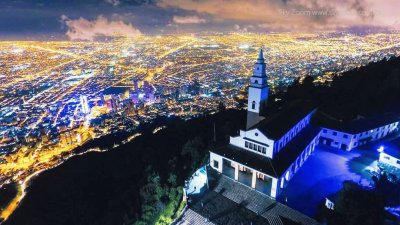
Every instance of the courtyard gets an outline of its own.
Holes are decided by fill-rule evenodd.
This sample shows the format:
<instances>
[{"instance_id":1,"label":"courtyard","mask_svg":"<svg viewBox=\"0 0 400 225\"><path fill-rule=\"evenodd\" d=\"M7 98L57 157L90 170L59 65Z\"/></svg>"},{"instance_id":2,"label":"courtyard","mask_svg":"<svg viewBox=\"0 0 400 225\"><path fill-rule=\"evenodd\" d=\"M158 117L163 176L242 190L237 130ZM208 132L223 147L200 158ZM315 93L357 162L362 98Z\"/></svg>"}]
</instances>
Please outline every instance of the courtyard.
<instances>
[{"instance_id":1,"label":"courtyard","mask_svg":"<svg viewBox=\"0 0 400 225\"><path fill-rule=\"evenodd\" d=\"M314 151L301 168L290 181L286 189L282 192L278 198L279 201L309 216L313 216L315 214L318 204L325 200L326 197L339 191L342 187L343 181L350 180L361 184L365 186L373 185L371 172L377 168L377 160L379 157L375 144L371 144L353 150L349 152L320 145Z\"/></svg>"}]
</instances>

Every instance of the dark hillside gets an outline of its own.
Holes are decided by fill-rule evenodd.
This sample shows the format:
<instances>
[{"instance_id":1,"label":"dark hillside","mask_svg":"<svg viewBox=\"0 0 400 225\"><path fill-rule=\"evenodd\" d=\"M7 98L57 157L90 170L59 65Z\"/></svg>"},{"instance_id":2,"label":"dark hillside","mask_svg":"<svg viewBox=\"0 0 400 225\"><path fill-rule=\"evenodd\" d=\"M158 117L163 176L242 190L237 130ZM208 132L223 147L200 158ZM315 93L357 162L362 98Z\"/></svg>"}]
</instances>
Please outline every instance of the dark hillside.
<instances>
[{"instance_id":1,"label":"dark hillside","mask_svg":"<svg viewBox=\"0 0 400 225\"><path fill-rule=\"evenodd\" d=\"M371 63L364 67L347 72L342 75L335 77L330 85L314 86L312 77L306 77L302 84L298 80L288 87L287 91L278 93L269 100L267 109L270 111L275 111L281 106L298 99L304 100L305 99L313 101L321 111L339 120L351 120L359 116L371 116L380 115L389 112L400 112L400 57L373 63ZM283 99L274 103L274 98Z\"/></svg>"},{"instance_id":2,"label":"dark hillside","mask_svg":"<svg viewBox=\"0 0 400 225\"><path fill-rule=\"evenodd\" d=\"M156 174L160 177L161 185L165 185L170 174L176 175L178 184L182 184L184 180L191 172L195 168L200 165L200 161L208 152L208 147L212 145L213 133L213 123L216 122L217 138L220 143L225 143L229 134L235 132L241 127L245 117L243 111L227 110L212 115L191 120L187 122L177 119L167 119L158 122L159 125L164 124L168 127L154 134L149 130L133 141L121 146L117 149L103 153L91 153L70 159L62 165L52 170L45 172L33 181L24 200L20 206L5 224L26 225L56 225L60 224L71 225L79 225L130 224L140 216L142 202L141 189L147 182L146 178L150 175ZM192 155L181 154L183 145L196 137L204 147L197 152L198 158L194 159ZM158 202L162 208L163 201Z\"/></svg>"}]
</instances>

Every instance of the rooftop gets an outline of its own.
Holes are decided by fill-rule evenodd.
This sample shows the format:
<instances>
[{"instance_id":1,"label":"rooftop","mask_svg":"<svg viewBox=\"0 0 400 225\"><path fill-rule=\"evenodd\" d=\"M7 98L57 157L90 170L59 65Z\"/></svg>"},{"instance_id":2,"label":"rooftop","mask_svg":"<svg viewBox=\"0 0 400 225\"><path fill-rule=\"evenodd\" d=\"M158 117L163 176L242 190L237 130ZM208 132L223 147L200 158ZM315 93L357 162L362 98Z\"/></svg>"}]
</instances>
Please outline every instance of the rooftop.
<instances>
[{"instance_id":1,"label":"rooftop","mask_svg":"<svg viewBox=\"0 0 400 225\"><path fill-rule=\"evenodd\" d=\"M343 121L337 120L321 112L315 116L315 121L323 127L340 131L351 134L355 134L359 133L387 125L396 122L400 121L400 116L390 113L374 117L366 118L362 117L349 121Z\"/></svg>"},{"instance_id":2,"label":"rooftop","mask_svg":"<svg viewBox=\"0 0 400 225\"><path fill-rule=\"evenodd\" d=\"M268 116L263 120L259 123L250 128L251 129L258 128L263 134L272 139L276 140L282 137L286 133L296 124L302 119L312 112L312 111L316 109L315 105L309 102L305 101L296 101L289 104L280 111L272 115Z\"/></svg>"},{"instance_id":3,"label":"rooftop","mask_svg":"<svg viewBox=\"0 0 400 225\"><path fill-rule=\"evenodd\" d=\"M188 210L184 212L177 224L250 224L254 224L273 225L277 224L282 225L300 225L298 224L311 225L318 224L316 221L293 209L272 199L271 198L248 187L219 174L213 170L208 170L208 174L211 188L205 195L196 200L189 206Z\"/></svg>"}]
</instances>

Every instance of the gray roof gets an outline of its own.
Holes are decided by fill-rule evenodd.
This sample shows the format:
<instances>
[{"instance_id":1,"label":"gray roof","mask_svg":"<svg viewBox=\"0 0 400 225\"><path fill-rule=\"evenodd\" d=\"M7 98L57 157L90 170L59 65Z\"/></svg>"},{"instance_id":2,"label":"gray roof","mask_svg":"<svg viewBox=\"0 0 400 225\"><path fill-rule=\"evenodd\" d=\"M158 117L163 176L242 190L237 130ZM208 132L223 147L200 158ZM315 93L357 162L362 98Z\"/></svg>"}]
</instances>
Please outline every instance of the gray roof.
<instances>
[{"instance_id":1,"label":"gray roof","mask_svg":"<svg viewBox=\"0 0 400 225\"><path fill-rule=\"evenodd\" d=\"M396 122L400 121L400 117L398 115L390 113L378 116L372 117L368 117L366 118L362 117L349 121L342 121L336 120L321 112L315 116L314 120L318 123L323 127L351 134L356 134L371 130L377 128Z\"/></svg>"},{"instance_id":2,"label":"gray roof","mask_svg":"<svg viewBox=\"0 0 400 225\"><path fill-rule=\"evenodd\" d=\"M176 224L197 224L201 225L222 224L247 224L251 221L254 225L258 224L273 225L318 225L317 221L289 207L272 199L268 196L219 174L213 170L209 170L208 174L209 176L211 189L204 196L199 199L186 210Z\"/></svg>"},{"instance_id":3,"label":"gray roof","mask_svg":"<svg viewBox=\"0 0 400 225\"><path fill-rule=\"evenodd\" d=\"M257 128L266 136L271 139L275 140L279 139L291 129L299 122L309 114L315 111L316 109L315 105L310 102L304 101L296 101L289 104L280 111L272 115L267 115L265 119L260 122L249 129Z\"/></svg>"}]
</instances>

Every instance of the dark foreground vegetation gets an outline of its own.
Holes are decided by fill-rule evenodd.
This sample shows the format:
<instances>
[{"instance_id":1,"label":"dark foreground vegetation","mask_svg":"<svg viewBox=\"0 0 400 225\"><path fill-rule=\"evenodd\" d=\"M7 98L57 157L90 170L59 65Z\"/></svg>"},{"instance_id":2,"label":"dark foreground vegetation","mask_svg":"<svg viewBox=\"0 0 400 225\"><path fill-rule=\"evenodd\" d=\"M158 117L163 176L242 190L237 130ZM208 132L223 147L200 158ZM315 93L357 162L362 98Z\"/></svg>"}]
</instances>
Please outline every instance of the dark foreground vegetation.
<instances>
[{"instance_id":1,"label":"dark foreground vegetation","mask_svg":"<svg viewBox=\"0 0 400 225\"><path fill-rule=\"evenodd\" d=\"M16 195L18 190L17 189L17 184L15 183L10 183L2 186L4 187L0 188L0 210L3 210L8 204Z\"/></svg>"},{"instance_id":2,"label":"dark foreground vegetation","mask_svg":"<svg viewBox=\"0 0 400 225\"><path fill-rule=\"evenodd\" d=\"M85 155L72 158L57 168L45 172L33 181L23 202L11 217L7 220L5 224L23 225L27 224L38 225L54 225L63 224L73 225L135 224L152 224L156 221L162 224L169 224L169 216L173 214L182 199L182 185L184 181L196 168L200 166L210 147L215 144L213 140L213 126L215 121L217 142L226 143L228 137L242 127L245 116L244 111L232 110L224 110L219 113L194 119L186 122L176 118L161 118L153 124L139 128L144 133L133 141L108 152L100 153L89 153ZM112 135L101 139L100 143L103 147L112 146L116 141ZM154 134L151 132L153 128L162 125L168 127Z\"/></svg>"},{"instance_id":3,"label":"dark foreground vegetation","mask_svg":"<svg viewBox=\"0 0 400 225\"><path fill-rule=\"evenodd\" d=\"M345 181L343 184L343 188L336 194L334 210L333 211L326 208L322 201L316 214L316 218L320 221L328 225L346 224L347 225L367 225L390 224L398 224L396 217L385 211L385 206L398 207L400 204L400 181L396 176L383 173L374 177L374 187L368 188L363 187L352 181Z\"/></svg>"},{"instance_id":4,"label":"dark foreground vegetation","mask_svg":"<svg viewBox=\"0 0 400 225\"><path fill-rule=\"evenodd\" d=\"M219 113L194 119L186 122L175 118L162 118L151 125L147 125L140 128L144 134L131 142L105 153L91 153L71 159L59 167L44 173L32 182L28 194L20 206L5 224L13 225L54 225L89 224L93 225L132 224L168 224L174 216L182 198L181 187L188 176L206 160L209 148L228 143L228 136L234 134L245 125L245 112L238 110L223 110L222 106ZM334 80L329 86L315 86L312 77L306 77L301 84L298 80L285 91L272 95L267 104L266 113L275 113L283 106L295 100L308 100L313 102L322 112L340 120L351 120L360 115L367 116L400 111L400 58L394 58L390 60L374 63L362 68L348 72ZM376 196L356 190L357 195L343 195L344 202L350 201L355 211L359 205L374 204L375 209L364 214L364 216L377 215L377 219L370 217L369 221L380 221L384 203L370 201L364 196ZM100 139L97 144L91 143L92 147L101 144L104 148L119 142L117 137L110 136ZM164 125L168 127L155 134L151 134L152 128ZM342 213L344 224L351 220L351 215ZM213 141L213 127L216 123L216 142Z\"/></svg>"}]
</instances>

